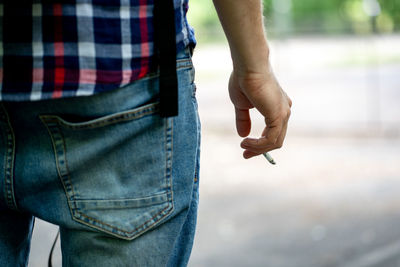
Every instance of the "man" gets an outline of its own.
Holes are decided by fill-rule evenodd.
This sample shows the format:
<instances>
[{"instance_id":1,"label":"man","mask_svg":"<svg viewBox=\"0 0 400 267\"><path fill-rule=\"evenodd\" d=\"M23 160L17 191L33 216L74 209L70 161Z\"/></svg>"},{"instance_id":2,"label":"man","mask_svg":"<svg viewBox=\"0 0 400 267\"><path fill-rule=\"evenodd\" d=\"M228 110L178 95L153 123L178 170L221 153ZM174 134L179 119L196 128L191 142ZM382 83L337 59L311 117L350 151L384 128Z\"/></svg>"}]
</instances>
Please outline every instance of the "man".
<instances>
[{"instance_id":1,"label":"man","mask_svg":"<svg viewBox=\"0 0 400 267\"><path fill-rule=\"evenodd\" d=\"M37 1L6 1L0 5L0 79L1 83L0 122L0 167L2 171L0 187L0 266L26 266L35 216L60 226L63 266L186 266L190 255L195 230L198 195L199 149L200 134L190 49L195 43L193 33L186 20L187 0L174 0L175 34L176 72L165 71L163 61L168 66L168 57L165 53L162 25L168 8L161 8L154 18L153 0L93 0ZM265 119L266 127L260 139L243 139L244 157L250 158L282 146L285 137L291 102L276 80L269 64L269 51L263 27L261 0L213 0L229 42L234 67L229 83L230 97L235 107L237 132L244 138L250 133L249 109L255 107ZM177 80L178 98L174 99L174 85ZM172 23L165 18L165 28Z\"/></svg>"}]
</instances>

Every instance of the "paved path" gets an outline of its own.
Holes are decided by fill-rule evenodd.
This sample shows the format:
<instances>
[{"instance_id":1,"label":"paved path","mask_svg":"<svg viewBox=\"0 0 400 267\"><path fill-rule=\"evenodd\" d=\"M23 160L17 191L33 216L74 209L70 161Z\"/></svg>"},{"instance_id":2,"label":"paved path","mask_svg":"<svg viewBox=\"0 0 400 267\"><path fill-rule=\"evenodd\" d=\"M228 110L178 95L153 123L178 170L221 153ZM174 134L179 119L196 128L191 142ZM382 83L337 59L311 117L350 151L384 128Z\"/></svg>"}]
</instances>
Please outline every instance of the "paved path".
<instances>
[{"instance_id":1,"label":"paved path","mask_svg":"<svg viewBox=\"0 0 400 267\"><path fill-rule=\"evenodd\" d=\"M327 266L398 267L400 263L400 229L398 225L400 218L400 168L399 161L400 141L369 138L359 140L348 138L296 138L289 135L285 150L273 153L277 162L277 166L271 166L261 157L252 161L245 161L240 158L240 149L234 146L240 141L236 137L209 134L203 138L203 158L201 202L198 233L192 259L191 266L262 266L285 267L316 267Z\"/></svg>"}]
</instances>

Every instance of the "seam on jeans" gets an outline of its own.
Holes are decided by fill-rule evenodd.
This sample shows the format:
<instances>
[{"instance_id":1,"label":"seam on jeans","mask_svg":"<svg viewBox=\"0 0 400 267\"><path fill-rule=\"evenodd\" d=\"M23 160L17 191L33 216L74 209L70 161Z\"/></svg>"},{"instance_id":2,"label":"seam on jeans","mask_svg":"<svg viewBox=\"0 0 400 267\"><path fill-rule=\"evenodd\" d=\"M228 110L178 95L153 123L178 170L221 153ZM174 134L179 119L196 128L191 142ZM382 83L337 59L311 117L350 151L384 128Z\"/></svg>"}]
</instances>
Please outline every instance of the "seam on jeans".
<instances>
[{"instance_id":1,"label":"seam on jeans","mask_svg":"<svg viewBox=\"0 0 400 267\"><path fill-rule=\"evenodd\" d=\"M197 91L197 85L194 83L193 82L191 86L192 92L192 100L194 99L196 102L196 107L197 105L196 95Z\"/></svg>"},{"instance_id":2,"label":"seam on jeans","mask_svg":"<svg viewBox=\"0 0 400 267\"><path fill-rule=\"evenodd\" d=\"M70 123L55 115L40 115L40 118L44 119L48 122L56 123L61 126L65 128L74 129L91 129L105 126L123 121L129 121L142 118L148 115L153 114L157 112L159 107L158 103L154 103L135 109L116 113L116 114L109 115L96 119L92 120L92 122L74 123L75 124Z\"/></svg>"},{"instance_id":3,"label":"seam on jeans","mask_svg":"<svg viewBox=\"0 0 400 267\"><path fill-rule=\"evenodd\" d=\"M15 150L15 135L12 127L10 121L8 114L4 106L2 105L4 119L6 123L5 136L5 164L4 168L5 172L5 199L8 207L14 210L18 210L14 193L14 172Z\"/></svg>"},{"instance_id":4,"label":"seam on jeans","mask_svg":"<svg viewBox=\"0 0 400 267\"><path fill-rule=\"evenodd\" d=\"M174 118L170 118L169 120L168 118L167 129L169 136L167 135L167 140L166 144L169 140L170 144L170 152L168 155L167 160L169 165L168 172L168 176L166 177L167 181L166 182L171 191L171 201L173 206L173 201L174 197L173 194L172 177L172 173L173 153L173 124Z\"/></svg>"},{"instance_id":5,"label":"seam on jeans","mask_svg":"<svg viewBox=\"0 0 400 267\"><path fill-rule=\"evenodd\" d=\"M191 61L190 57L186 57L178 59L177 60L177 64L182 63L184 63L188 61Z\"/></svg>"},{"instance_id":6,"label":"seam on jeans","mask_svg":"<svg viewBox=\"0 0 400 267\"><path fill-rule=\"evenodd\" d=\"M166 214L161 216L167 216L173 209L172 205L168 203L168 205L163 209L153 216L153 217L131 231L127 231L111 225L97 219L91 217L85 214L78 211L74 211L80 215L100 224L116 230L123 233L129 234L129 235L137 231L139 235L147 231L152 227L161 221L162 218L161 218L157 220L154 218L160 217L158 216L166 212ZM114 235L116 235L116 233L106 230L108 229L101 228L95 225L88 222L83 221L78 218L74 217L74 219L91 227L94 227L98 229ZM142 228L147 224L151 221L155 221L142 231L138 231L138 229ZM133 239L136 235L132 236L134 237L129 237L129 239ZM117 236L121 237L121 234Z\"/></svg>"},{"instance_id":7,"label":"seam on jeans","mask_svg":"<svg viewBox=\"0 0 400 267\"><path fill-rule=\"evenodd\" d=\"M184 65L186 66L179 66L175 69L179 70L190 69L193 67L189 65Z\"/></svg>"},{"instance_id":8,"label":"seam on jeans","mask_svg":"<svg viewBox=\"0 0 400 267\"><path fill-rule=\"evenodd\" d=\"M3 181L4 187L3 195L5 200L7 199L6 190L6 173L5 169L7 157L6 152L4 155L4 164L3 162L4 170L4 177ZM5 145L7 142L6 135L3 134L3 141ZM1 120L3 120L4 114L1 110L0 112ZM0 101L0 105L1 109L3 109L3 105Z\"/></svg>"},{"instance_id":9,"label":"seam on jeans","mask_svg":"<svg viewBox=\"0 0 400 267\"><path fill-rule=\"evenodd\" d=\"M193 63L191 57L184 57L186 58L178 59L176 65L177 63L177 69L185 68L187 67L189 68L193 66Z\"/></svg>"},{"instance_id":10,"label":"seam on jeans","mask_svg":"<svg viewBox=\"0 0 400 267\"><path fill-rule=\"evenodd\" d=\"M198 112L198 107L196 98L194 97L192 100L193 107L194 107L195 114L196 120L195 118L196 124L196 140L197 138L196 146L196 150L195 173L195 177L194 179L195 183L198 183L200 178L200 156L201 150L200 152L201 142L201 124Z\"/></svg>"},{"instance_id":11,"label":"seam on jeans","mask_svg":"<svg viewBox=\"0 0 400 267\"><path fill-rule=\"evenodd\" d=\"M72 195L71 199L75 200L75 197L76 195L74 191L72 181L71 181L69 168L68 166L67 151L65 143L65 139L63 135L61 130L59 129L58 129L60 134L63 148L64 157L65 163L66 175L62 175L67 177L69 185L71 189L71 193ZM74 200L73 203L74 208L76 208L76 205Z\"/></svg>"},{"instance_id":12,"label":"seam on jeans","mask_svg":"<svg viewBox=\"0 0 400 267\"><path fill-rule=\"evenodd\" d=\"M176 70L189 69L193 68L193 64L191 60L191 59L187 58L189 59L182 60L181 62L177 62L177 65Z\"/></svg>"},{"instance_id":13,"label":"seam on jeans","mask_svg":"<svg viewBox=\"0 0 400 267\"><path fill-rule=\"evenodd\" d=\"M164 172L164 179L166 183L166 186L168 186L167 176L168 162L168 157L167 140L167 136L168 122L168 118L165 118L164 121L165 126L164 129L164 149L166 158Z\"/></svg>"},{"instance_id":14,"label":"seam on jeans","mask_svg":"<svg viewBox=\"0 0 400 267\"><path fill-rule=\"evenodd\" d=\"M158 197L162 196L166 194L166 192L162 192L160 193L156 193L152 195L138 197L136 198L123 198L105 199L76 199L74 200L78 203L82 203L99 202L97 203L106 202L111 202L109 201L115 202L132 201L136 201L152 199ZM153 204L148 204L151 205Z\"/></svg>"},{"instance_id":15,"label":"seam on jeans","mask_svg":"<svg viewBox=\"0 0 400 267\"><path fill-rule=\"evenodd\" d=\"M9 169L10 188L9 201L8 199L10 205L13 205L14 209L18 210L17 204L16 203L14 187L14 173L15 153L15 135L13 129L9 120L8 119L9 129L9 133L10 143L7 145L10 145L9 150L9 156L10 156L8 169Z\"/></svg>"},{"instance_id":16,"label":"seam on jeans","mask_svg":"<svg viewBox=\"0 0 400 267\"><path fill-rule=\"evenodd\" d=\"M57 151L57 145L53 135L55 133L48 126L48 120L47 122L45 118L40 117L40 118L47 129L49 133L53 146L54 153L55 157L57 172L58 174L65 192L65 195L67 199L68 206L72 215L72 209L71 204L69 200L73 200L73 199L68 192L68 189L66 188L64 176L61 173L59 162L59 159ZM74 194L72 184L70 180L69 175L67 175L67 177L69 181L69 185L74 196ZM66 152L63 146L63 150L65 159L65 164L67 164L66 157ZM57 125L52 125L58 130ZM61 134L60 133L61 138L64 138ZM62 139L63 144L65 140Z\"/></svg>"},{"instance_id":17,"label":"seam on jeans","mask_svg":"<svg viewBox=\"0 0 400 267\"><path fill-rule=\"evenodd\" d=\"M5 149L4 164L4 181L3 179L4 185L4 193L3 191L5 201L7 201L7 173L6 169L7 163L7 152ZM7 134L4 134L4 140L5 147L7 144ZM5 116L4 111L0 111L3 114L1 114L5 121ZM3 104L1 102L0 104L2 109L4 110Z\"/></svg>"},{"instance_id":18,"label":"seam on jeans","mask_svg":"<svg viewBox=\"0 0 400 267\"><path fill-rule=\"evenodd\" d=\"M172 181L171 183L172 177L172 165L173 145L173 133L172 135L173 129L173 118L165 118L165 123L166 125L164 134L165 140L166 165L165 168L164 176L167 189L170 189L171 193L171 198L169 199L173 204L173 194Z\"/></svg>"}]
</instances>

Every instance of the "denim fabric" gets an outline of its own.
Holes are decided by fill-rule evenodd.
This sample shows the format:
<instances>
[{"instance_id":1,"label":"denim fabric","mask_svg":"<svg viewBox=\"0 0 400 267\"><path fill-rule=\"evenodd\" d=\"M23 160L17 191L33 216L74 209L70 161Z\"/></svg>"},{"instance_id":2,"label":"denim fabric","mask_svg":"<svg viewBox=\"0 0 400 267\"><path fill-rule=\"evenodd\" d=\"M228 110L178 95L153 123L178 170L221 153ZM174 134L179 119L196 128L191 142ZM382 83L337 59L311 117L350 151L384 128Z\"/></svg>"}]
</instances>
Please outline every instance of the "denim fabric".
<instances>
[{"instance_id":1,"label":"denim fabric","mask_svg":"<svg viewBox=\"0 0 400 267\"><path fill-rule=\"evenodd\" d=\"M193 242L197 215L200 129L195 96L194 71L188 49L177 55L177 66L179 85L179 117L161 118L158 114L158 76L150 76L113 91L90 96L33 102L0 102L0 242L0 266L26 266L34 220L37 217L60 226L63 266L183 266L187 265Z\"/></svg>"}]
</instances>

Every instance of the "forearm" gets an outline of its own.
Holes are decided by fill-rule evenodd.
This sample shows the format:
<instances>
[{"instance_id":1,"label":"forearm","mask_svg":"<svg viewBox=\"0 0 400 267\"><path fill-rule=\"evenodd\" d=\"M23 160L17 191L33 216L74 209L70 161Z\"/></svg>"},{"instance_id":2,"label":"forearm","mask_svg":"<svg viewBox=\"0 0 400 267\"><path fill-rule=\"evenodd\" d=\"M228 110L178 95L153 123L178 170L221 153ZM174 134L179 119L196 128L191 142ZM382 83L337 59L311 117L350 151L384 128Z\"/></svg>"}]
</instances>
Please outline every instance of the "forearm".
<instances>
[{"instance_id":1,"label":"forearm","mask_svg":"<svg viewBox=\"0 0 400 267\"><path fill-rule=\"evenodd\" d=\"M266 125L261 137L257 139L247 138L243 141L241 145L245 150L243 156L249 158L259 155L282 146L286 133L288 120L290 115L290 108L292 104L290 99L280 86L269 65L269 50L264 29L261 0L213 0L215 6L230 46L234 69L230 78L229 86L229 92L231 100L235 107L236 119L236 125L238 133L241 137L245 137L249 135L251 128L251 121L249 110L254 107L264 116Z\"/></svg>"},{"instance_id":2,"label":"forearm","mask_svg":"<svg viewBox=\"0 0 400 267\"><path fill-rule=\"evenodd\" d=\"M269 55L269 50L264 29L261 0L213 0L215 6L230 46L233 63L235 71L239 73L258 73L267 69L268 69Z\"/></svg>"}]
</instances>

